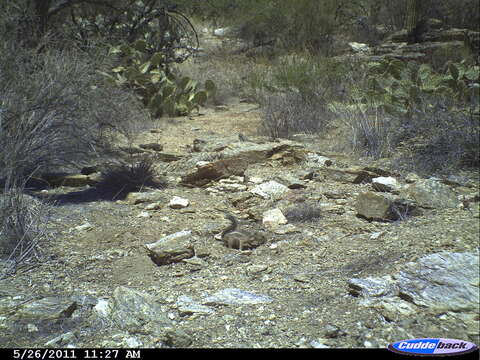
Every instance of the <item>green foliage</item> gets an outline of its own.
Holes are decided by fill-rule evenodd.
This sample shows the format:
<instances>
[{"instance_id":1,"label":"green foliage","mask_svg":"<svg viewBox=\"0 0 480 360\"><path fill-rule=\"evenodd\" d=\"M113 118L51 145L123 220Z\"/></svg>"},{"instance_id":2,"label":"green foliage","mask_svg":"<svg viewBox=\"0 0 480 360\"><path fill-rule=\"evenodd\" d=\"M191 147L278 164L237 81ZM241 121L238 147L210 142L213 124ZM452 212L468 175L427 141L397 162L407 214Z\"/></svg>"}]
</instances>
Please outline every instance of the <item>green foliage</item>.
<instances>
[{"instance_id":1,"label":"green foliage","mask_svg":"<svg viewBox=\"0 0 480 360\"><path fill-rule=\"evenodd\" d=\"M282 62L273 72L273 82L278 89L285 90L289 90L300 94L305 97L310 97L314 93L321 71L318 64L308 58L307 59L301 58L293 57Z\"/></svg>"},{"instance_id":2,"label":"green foliage","mask_svg":"<svg viewBox=\"0 0 480 360\"><path fill-rule=\"evenodd\" d=\"M289 1L281 0L245 0L239 1L217 0L198 2L198 14L202 14L215 21L221 20L222 25L233 26L237 31L237 35L245 40L249 41L255 45L259 45L276 41L277 46L293 50L307 50L312 52L325 54L331 52L332 36L338 28L336 13L338 2L333 0L322 1L302 0Z\"/></svg>"},{"instance_id":3,"label":"green foliage","mask_svg":"<svg viewBox=\"0 0 480 360\"><path fill-rule=\"evenodd\" d=\"M367 91L362 93L363 103L371 103L384 110L389 114L395 116L401 116L409 120L419 107L433 107L435 98L439 96L450 98L454 100L454 108L448 110L459 110L478 111L479 66L469 65L464 62L458 63L449 63L443 73L434 72L429 64L418 65L412 62L404 62L396 59L379 62L369 63L367 79L368 87Z\"/></svg>"},{"instance_id":4,"label":"green foliage","mask_svg":"<svg viewBox=\"0 0 480 360\"><path fill-rule=\"evenodd\" d=\"M153 115L159 117L165 114L170 116L187 115L205 104L208 98L214 96L216 89L215 84L209 80L205 81L204 90L200 90L198 82L188 77L180 77L166 67L164 54L160 52L151 53L147 42L143 40L138 40L131 45L124 45L111 48L110 53L120 56L123 64L112 69L110 73L102 73L117 86L133 89L137 96Z\"/></svg>"},{"instance_id":5,"label":"green foliage","mask_svg":"<svg viewBox=\"0 0 480 360\"><path fill-rule=\"evenodd\" d=\"M262 69L251 72L247 77L247 84L255 95L263 92L275 94L276 93L293 93L297 94L305 101L322 101L327 98L329 99L333 98L338 94L339 86L344 75L345 70L345 66L337 60L330 58L315 57L307 54L302 56L301 55L287 56L281 59L279 63L267 69Z\"/></svg>"},{"instance_id":6,"label":"green foliage","mask_svg":"<svg viewBox=\"0 0 480 360\"><path fill-rule=\"evenodd\" d=\"M326 58L319 58L306 55L307 56L289 56L280 61L280 63L273 67L269 71L258 74L253 73L250 77L250 85L255 86L254 90L260 101L263 113L261 125L263 132L274 138L282 137L287 138L298 132L316 133L324 130L331 119L331 113L327 106L329 102L334 100L340 95L339 81L342 77L343 67L338 61Z\"/></svg>"},{"instance_id":7,"label":"green foliage","mask_svg":"<svg viewBox=\"0 0 480 360\"><path fill-rule=\"evenodd\" d=\"M435 71L429 65L403 62L398 60L386 60L358 66L357 71L363 74L364 79L355 79L348 103L330 103L332 110L346 118L353 131L351 142L355 149L376 157L388 156L392 150L400 148L407 151L406 163L427 171L445 171L447 164L452 168L459 166L478 166L479 162L479 74L480 70L478 65L470 65L466 62L448 63L442 71Z\"/></svg>"}]
</instances>

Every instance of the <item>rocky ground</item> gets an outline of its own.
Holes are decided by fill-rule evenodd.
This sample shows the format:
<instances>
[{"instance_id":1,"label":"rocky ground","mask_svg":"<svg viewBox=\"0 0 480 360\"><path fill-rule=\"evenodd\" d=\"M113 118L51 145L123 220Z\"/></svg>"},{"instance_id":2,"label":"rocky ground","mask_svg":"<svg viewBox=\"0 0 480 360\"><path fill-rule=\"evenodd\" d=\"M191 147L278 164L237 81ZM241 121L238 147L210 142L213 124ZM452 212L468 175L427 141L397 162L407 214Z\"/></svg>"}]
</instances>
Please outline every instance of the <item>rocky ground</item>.
<instances>
[{"instance_id":1,"label":"rocky ground","mask_svg":"<svg viewBox=\"0 0 480 360\"><path fill-rule=\"evenodd\" d=\"M155 158L156 169L169 181L165 189L145 189L145 195L131 194L124 199L112 201L83 197L88 187L59 187L32 195L59 199L48 221L52 236L42 251L47 257L40 263L20 268L16 274L0 280L0 346L8 347L199 347L204 348L383 347L394 341L419 337L458 338L479 344L479 242L478 173L465 173L443 178L423 179L413 174L396 173L384 165L322 150L328 147L329 137L299 137L296 142L272 142L255 134L260 117L255 105L241 102L204 111L203 115L177 119L166 125L138 133L134 146L155 142L163 145L163 151L145 150L143 154ZM264 232L266 242L250 250L228 248L214 236L229 224L221 210L234 214L245 228ZM78 192L66 199L57 195ZM176 196L189 202L173 201Z\"/></svg>"}]
</instances>

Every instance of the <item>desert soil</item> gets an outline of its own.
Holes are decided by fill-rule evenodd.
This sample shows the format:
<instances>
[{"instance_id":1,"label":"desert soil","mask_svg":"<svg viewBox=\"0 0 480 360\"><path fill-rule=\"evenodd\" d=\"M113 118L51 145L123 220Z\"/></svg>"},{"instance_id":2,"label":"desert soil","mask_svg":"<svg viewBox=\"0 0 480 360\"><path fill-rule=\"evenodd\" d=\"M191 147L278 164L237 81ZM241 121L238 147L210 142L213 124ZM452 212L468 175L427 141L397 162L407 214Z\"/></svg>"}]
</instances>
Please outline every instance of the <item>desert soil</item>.
<instances>
[{"instance_id":1,"label":"desert soil","mask_svg":"<svg viewBox=\"0 0 480 360\"><path fill-rule=\"evenodd\" d=\"M403 265L424 255L444 251L456 252L477 251L479 235L478 202L473 209L426 210L423 215L396 222L371 222L357 217L354 207L356 195L371 188L369 184L343 184L327 178L322 181L308 182L305 189L291 191L291 206L300 198L341 206L342 211L324 211L319 219L304 223L295 223L297 232L281 235L269 232L267 244L250 251L231 250L214 238L228 223L216 209L221 203L243 220L256 211L273 208L279 205L258 198L249 203L249 208L236 208L230 201L235 194L226 193L212 194L201 188L189 188L170 183L164 191L165 207L152 213L150 218L137 217L144 207L123 202L96 201L65 204L54 207L49 226L54 235L44 246L45 261L33 267L20 269L14 277L2 281L3 285L37 296L60 296L87 295L96 298L109 298L116 287L125 286L156 296L178 328L184 330L192 340L191 347L307 347L314 341L332 347L384 347L390 342L418 337L438 337L464 339L478 343L478 328L419 309L417 315L398 322L387 322L375 309L361 306L358 299L348 294L348 279L384 276L398 272ZM148 130L138 135L137 143L159 142L164 145L164 152L186 155L186 145L191 145L196 138L235 142L239 133L255 138L260 116L256 105L236 101L223 110L207 109L200 115L175 119L152 133ZM143 244L155 242L162 237L183 230L192 230L207 253L199 264L180 263L156 266L147 255ZM236 288L273 298L273 302L267 304L216 307L213 315L180 316L175 303L179 296L185 295L197 300L206 295L226 288ZM371 161L325 151L330 146L328 137L310 137L304 146L347 166L376 165ZM52 327L36 333L24 333L8 339L6 346L42 346L46 340L69 329ZM247 174L269 180L281 173L294 173L302 168L301 164L282 165L268 161L248 167ZM78 347L99 347L111 338L109 331L91 332L79 330ZM190 204L186 209L175 210L166 206L173 195L189 199ZM161 346L161 341L147 334L135 334L145 347ZM88 222L94 226L90 231L78 231L73 228ZM52 190L52 194L79 190L65 187ZM71 329L82 329L83 323L71 323ZM381 231L379 238L370 235ZM261 228L261 216L256 225Z\"/></svg>"}]
</instances>

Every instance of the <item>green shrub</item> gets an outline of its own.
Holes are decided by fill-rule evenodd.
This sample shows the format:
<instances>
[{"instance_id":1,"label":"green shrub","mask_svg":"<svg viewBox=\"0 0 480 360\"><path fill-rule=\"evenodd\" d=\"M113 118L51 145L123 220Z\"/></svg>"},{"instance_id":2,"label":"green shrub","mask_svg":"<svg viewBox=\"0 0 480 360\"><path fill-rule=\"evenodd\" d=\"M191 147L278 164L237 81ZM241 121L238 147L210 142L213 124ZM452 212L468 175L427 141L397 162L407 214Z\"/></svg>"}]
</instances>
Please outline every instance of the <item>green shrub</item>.
<instances>
[{"instance_id":1,"label":"green shrub","mask_svg":"<svg viewBox=\"0 0 480 360\"><path fill-rule=\"evenodd\" d=\"M341 96L341 82L343 66L335 60L324 58L317 58L309 56L298 57L288 57L262 74L250 77L250 85L255 87L252 92L257 95L262 106L263 113L261 127L261 131L273 138L283 137L287 138L298 132L315 133L324 130L332 118L328 104Z\"/></svg>"},{"instance_id":2,"label":"green shrub","mask_svg":"<svg viewBox=\"0 0 480 360\"><path fill-rule=\"evenodd\" d=\"M341 94L343 78L344 80L346 68L340 61L330 58L312 56L308 54L300 55L285 56L278 59L276 63L269 67L265 67L252 70L251 74L246 77L246 82L252 93L252 94L265 92L274 94L279 93L293 92L296 93L305 100L321 100L320 97L331 99L337 98Z\"/></svg>"},{"instance_id":3,"label":"green shrub","mask_svg":"<svg viewBox=\"0 0 480 360\"><path fill-rule=\"evenodd\" d=\"M398 60L359 65L359 72L366 74L350 88L348 103L331 103L330 109L343 117L352 130L351 142L354 150L370 156L379 157L390 155L394 149L402 149L412 164L416 163L421 170L429 171L446 170L447 166L453 168L460 166L478 166L479 138L479 67L463 63L449 63L442 72L436 72L427 64L404 63Z\"/></svg>"},{"instance_id":4,"label":"green shrub","mask_svg":"<svg viewBox=\"0 0 480 360\"><path fill-rule=\"evenodd\" d=\"M459 63L449 63L443 73L435 72L428 63L419 65L413 62L408 63L398 60L386 60L381 62L368 64L367 86L368 90L363 98L363 102L372 101L392 115L401 116L408 120L415 116L415 112L421 107L433 107L438 97L453 98L455 101L449 110L479 111L474 108L478 102L479 77L480 67L463 62Z\"/></svg>"},{"instance_id":5,"label":"green shrub","mask_svg":"<svg viewBox=\"0 0 480 360\"><path fill-rule=\"evenodd\" d=\"M332 37L336 30L338 25L335 18L338 3L332 0L324 1L298 0L294 1L274 0L244 0L236 2L217 0L205 2L201 11L209 18L220 21L235 28L238 36L254 45L260 45L274 41L283 48L294 50L308 51L327 55L331 53Z\"/></svg>"},{"instance_id":6,"label":"green shrub","mask_svg":"<svg viewBox=\"0 0 480 360\"><path fill-rule=\"evenodd\" d=\"M165 113L170 116L185 115L205 104L209 96L214 96L216 89L215 84L210 80L205 81L205 90L198 90L198 82L188 77L179 77L166 66L165 55L160 52L152 53L148 41L138 40L130 46L126 45L111 48L110 54L118 54L122 60L122 64L112 69L110 73L103 73L112 83L118 86L133 89L139 100L149 109L153 116L160 117Z\"/></svg>"}]
</instances>

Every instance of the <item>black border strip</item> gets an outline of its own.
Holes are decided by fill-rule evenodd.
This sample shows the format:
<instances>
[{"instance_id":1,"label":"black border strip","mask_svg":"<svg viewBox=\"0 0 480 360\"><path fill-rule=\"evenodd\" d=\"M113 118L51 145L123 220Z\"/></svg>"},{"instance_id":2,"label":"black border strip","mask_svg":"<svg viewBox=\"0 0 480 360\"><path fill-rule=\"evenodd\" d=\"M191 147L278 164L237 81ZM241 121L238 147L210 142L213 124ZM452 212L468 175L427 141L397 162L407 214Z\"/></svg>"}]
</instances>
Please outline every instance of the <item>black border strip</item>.
<instances>
[{"instance_id":1,"label":"black border strip","mask_svg":"<svg viewBox=\"0 0 480 360\"><path fill-rule=\"evenodd\" d=\"M290 355L312 356L316 359L328 359L330 358L338 360L340 356L368 356L369 359L410 359L423 356L412 354L401 354L391 351L386 348L382 349L282 349L186 349L153 349L143 348L129 349L111 348L107 349L97 348L80 348L70 349L64 348L52 349L30 348L0 348L0 355L2 359L26 360L78 359L101 360L132 359L161 359L165 356L200 355L217 356L224 360L226 355L232 355L236 353L240 355L272 355L276 356L285 354ZM470 353L462 354L448 354L462 360L478 360L480 353L478 348ZM43 357L29 356L26 355L34 353L43 355L47 350L47 356ZM431 358L445 357L447 355L427 355ZM17 355L20 353L26 354L23 359ZM132 358L132 354L140 356ZM91 357L84 357L87 353ZM75 353L75 358L71 355Z\"/></svg>"}]
</instances>

